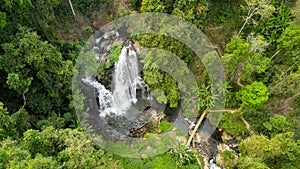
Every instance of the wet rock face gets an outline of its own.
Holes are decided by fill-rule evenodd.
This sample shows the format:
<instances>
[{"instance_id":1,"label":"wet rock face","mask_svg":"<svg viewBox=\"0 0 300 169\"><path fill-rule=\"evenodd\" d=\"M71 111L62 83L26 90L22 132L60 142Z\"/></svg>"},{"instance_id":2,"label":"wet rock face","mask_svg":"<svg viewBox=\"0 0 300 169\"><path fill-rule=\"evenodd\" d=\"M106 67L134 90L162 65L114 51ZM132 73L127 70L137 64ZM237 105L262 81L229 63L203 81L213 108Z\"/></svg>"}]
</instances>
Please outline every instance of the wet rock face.
<instances>
[{"instance_id":1,"label":"wet rock face","mask_svg":"<svg viewBox=\"0 0 300 169\"><path fill-rule=\"evenodd\" d=\"M163 117L163 112L158 112L153 108L149 108L138 115L136 119L132 120L130 120L123 116L112 116L107 119L109 125L115 130L121 134L128 136L137 138L144 137L145 134L154 128L154 124L158 124L159 122Z\"/></svg>"},{"instance_id":2,"label":"wet rock face","mask_svg":"<svg viewBox=\"0 0 300 169\"><path fill-rule=\"evenodd\" d=\"M238 139L233 137L225 132L219 129L218 132L215 133L214 136L217 137L217 146L216 153L211 161L214 166L222 166L222 167L212 168L215 169L224 169L223 167L228 168L232 168L237 162L237 159L239 155L238 144Z\"/></svg>"},{"instance_id":3,"label":"wet rock face","mask_svg":"<svg viewBox=\"0 0 300 169\"><path fill-rule=\"evenodd\" d=\"M217 153L217 141L211 138L210 138L206 141L200 139L197 143L196 141L195 144L196 148L200 151L198 152L203 156L201 157L206 157L208 159L212 159ZM195 136L198 137L200 136Z\"/></svg>"},{"instance_id":4,"label":"wet rock face","mask_svg":"<svg viewBox=\"0 0 300 169\"><path fill-rule=\"evenodd\" d=\"M135 129L130 130L130 136L133 137L137 138L144 137L147 132L148 131L152 130L154 127L153 123L151 122L147 122L149 123L144 123L139 126L138 128L133 128Z\"/></svg>"},{"instance_id":5,"label":"wet rock face","mask_svg":"<svg viewBox=\"0 0 300 169\"><path fill-rule=\"evenodd\" d=\"M138 127L140 125L137 122L131 121L126 118L127 117L121 116L113 116L109 117L107 121L110 126L114 129L121 134L125 135L129 135L130 133L129 131L133 129Z\"/></svg>"},{"instance_id":6,"label":"wet rock face","mask_svg":"<svg viewBox=\"0 0 300 169\"><path fill-rule=\"evenodd\" d=\"M233 139L232 136L223 131L221 134L221 137L223 141L228 141L232 139Z\"/></svg>"},{"instance_id":7,"label":"wet rock face","mask_svg":"<svg viewBox=\"0 0 300 169\"><path fill-rule=\"evenodd\" d=\"M155 124L159 124L161 119L163 119L164 115L163 112L157 112L156 109L152 108L149 108L142 113L138 115L137 121L138 121L140 125L139 127L132 130L131 131L131 135L134 137L144 137L145 134L149 131L153 129Z\"/></svg>"}]
</instances>

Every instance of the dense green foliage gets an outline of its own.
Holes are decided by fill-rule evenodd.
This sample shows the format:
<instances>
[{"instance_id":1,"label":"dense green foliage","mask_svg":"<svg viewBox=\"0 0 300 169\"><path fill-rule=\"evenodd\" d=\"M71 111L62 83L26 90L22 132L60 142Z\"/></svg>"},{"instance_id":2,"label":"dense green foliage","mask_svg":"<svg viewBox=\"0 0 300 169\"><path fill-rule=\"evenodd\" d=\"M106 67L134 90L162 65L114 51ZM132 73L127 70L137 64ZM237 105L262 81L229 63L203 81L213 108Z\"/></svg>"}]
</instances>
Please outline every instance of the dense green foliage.
<instances>
[{"instance_id":1,"label":"dense green foliage","mask_svg":"<svg viewBox=\"0 0 300 169\"><path fill-rule=\"evenodd\" d=\"M261 82L256 82L256 81L249 85L245 86L242 90L242 98L241 98L243 106L246 108L253 109L259 108L261 106L268 100L268 95L269 95L267 87Z\"/></svg>"},{"instance_id":2,"label":"dense green foliage","mask_svg":"<svg viewBox=\"0 0 300 169\"><path fill-rule=\"evenodd\" d=\"M26 103L32 112L40 114L47 114L53 111L59 113L65 101L65 95L70 93L70 82L72 75L72 62L63 60L62 54L52 45L47 43L46 41L42 41L37 34L27 29L22 27L16 35L14 39L9 43L1 44L5 54L0 57L1 64L0 69L9 75L6 82L9 88L15 90L19 95L23 94L27 99Z\"/></svg>"},{"instance_id":3,"label":"dense green foliage","mask_svg":"<svg viewBox=\"0 0 300 169\"><path fill-rule=\"evenodd\" d=\"M290 133L286 133L280 134L275 135L270 139L264 136L260 135L255 135L249 138L249 140L245 140L240 146L241 154L242 152L242 157L239 159L241 168L249 168L260 165L264 165L266 169L267 168L297 168L299 165L299 160L300 154L299 147L299 143L294 142L292 139L293 135ZM252 158L251 160L247 158Z\"/></svg>"},{"instance_id":4,"label":"dense green foliage","mask_svg":"<svg viewBox=\"0 0 300 169\"><path fill-rule=\"evenodd\" d=\"M140 159L128 159L114 155L102 149L82 131L74 111L74 104L84 107L80 94L72 98L71 81L76 58L85 40L102 25L114 18L135 12L163 12L184 18L205 32L216 48L224 65L228 85L223 87L226 92L226 109L234 109L233 113L224 112L218 128L238 140L238 147L240 154L226 150L220 153L226 168L256 169L299 168L300 150L300 82L300 24L300 0L252 0L234 1L218 0L119 0L112 1L102 0L73 0L72 3L76 14L74 17L68 1L48 0L37 1L29 0L0 0L0 149L0 169L8 168L12 169L19 168L30 169L47 168L51 169L58 168L70 169L79 168L199 168L197 158L199 153L182 144L175 145L170 151L156 157ZM200 102L194 104L191 109L199 109L198 116L203 111L212 107L215 96L211 94L213 90L206 69L201 61L189 47L175 39L165 35L153 34L135 35L132 39L143 47L163 49L179 57L175 59L161 52L144 54L140 59L143 67L142 77L149 86L151 94L160 102L171 108L177 108L183 104L182 95L197 94ZM122 46L115 44L111 49L107 60L99 66L97 74L109 82L113 64L118 61ZM192 72L197 83L196 87L180 88L180 82L176 77L187 77ZM174 125L162 120L157 129L163 132L171 130ZM183 78L188 83L194 79ZM146 136L155 135L148 132ZM179 64L181 69L176 69Z\"/></svg>"}]
</instances>

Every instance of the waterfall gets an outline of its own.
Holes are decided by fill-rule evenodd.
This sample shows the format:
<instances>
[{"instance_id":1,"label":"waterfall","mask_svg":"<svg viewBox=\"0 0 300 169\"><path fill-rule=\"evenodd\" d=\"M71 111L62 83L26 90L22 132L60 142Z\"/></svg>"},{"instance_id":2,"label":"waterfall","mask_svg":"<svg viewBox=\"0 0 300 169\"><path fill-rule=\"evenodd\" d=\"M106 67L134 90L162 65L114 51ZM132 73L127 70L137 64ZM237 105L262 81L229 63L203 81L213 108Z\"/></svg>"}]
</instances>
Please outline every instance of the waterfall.
<instances>
[{"instance_id":1,"label":"waterfall","mask_svg":"<svg viewBox=\"0 0 300 169\"><path fill-rule=\"evenodd\" d=\"M116 108L113 98L113 97L110 92L110 91L106 89L103 85L98 82L90 77L85 77L87 78L82 79L83 83L84 83L95 88L97 92L99 101L99 107L100 117L104 117L107 115L119 115L123 114Z\"/></svg>"},{"instance_id":2,"label":"waterfall","mask_svg":"<svg viewBox=\"0 0 300 169\"><path fill-rule=\"evenodd\" d=\"M119 61L115 64L115 69L113 77L113 95L115 103L117 104L122 111L127 111L129 110L131 105L137 103L138 98L137 97L137 91L141 89L141 95L142 99L149 99L149 95L147 91L148 87L140 76L139 71L138 59L137 54L133 49L131 44L128 46L123 48L119 57Z\"/></svg>"},{"instance_id":3,"label":"waterfall","mask_svg":"<svg viewBox=\"0 0 300 169\"><path fill-rule=\"evenodd\" d=\"M137 83L139 75L138 65L138 61L136 53L131 49L127 47L123 47L121 54L119 57L119 61L115 64L115 71L113 77L113 95L115 102L122 111L125 111L129 109L132 103L136 103L137 102L136 95Z\"/></svg>"},{"instance_id":4,"label":"waterfall","mask_svg":"<svg viewBox=\"0 0 300 169\"><path fill-rule=\"evenodd\" d=\"M118 61L115 64L113 75L112 84L112 91L107 90L102 84L90 77L82 79L83 83L84 83L95 88L97 91L99 103L99 107L100 117L104 117L108 115L120 115L124 116L129 119L134 119L141 111L136 109L134 105L136 105L139 99L143 99L150 100L148 89L148 87L139 74L139 65L138 58L137 54L133 48L133 46L130 42L129 45L123 47ZM141 91L140 97L137 92L137 91Z\"/></svg>"}]
</instances>

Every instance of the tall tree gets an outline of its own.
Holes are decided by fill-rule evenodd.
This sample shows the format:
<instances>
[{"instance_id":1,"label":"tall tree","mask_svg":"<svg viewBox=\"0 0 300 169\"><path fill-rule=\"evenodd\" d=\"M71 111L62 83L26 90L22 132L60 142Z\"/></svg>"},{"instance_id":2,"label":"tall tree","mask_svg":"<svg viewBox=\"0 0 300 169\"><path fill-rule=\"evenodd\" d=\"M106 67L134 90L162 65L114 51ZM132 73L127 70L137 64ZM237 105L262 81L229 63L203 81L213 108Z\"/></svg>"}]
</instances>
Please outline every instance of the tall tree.
<instances>
[{"instance_id":1,"label":"tall tree","mask_svg":"<svg viewBox=\"0 0 300 169\"><path fill-rule=\"evenodd\" d=\"M5 87L16 91L15 98L20 98L23 94L24 100L25 108L36 114L48 114L53 111L58 113L68 109L69 102L66 96L70 94L71 81L73 65L71 61L63 60L62 55L54 46L45 41L41 40L37 33L23 27L20 27L19 31L11 42L3 44L2 47L4 51L4 55L0 55L0 70L5 72L7 76L6 84L1 84Z\"/></svg>"}]
</instances>

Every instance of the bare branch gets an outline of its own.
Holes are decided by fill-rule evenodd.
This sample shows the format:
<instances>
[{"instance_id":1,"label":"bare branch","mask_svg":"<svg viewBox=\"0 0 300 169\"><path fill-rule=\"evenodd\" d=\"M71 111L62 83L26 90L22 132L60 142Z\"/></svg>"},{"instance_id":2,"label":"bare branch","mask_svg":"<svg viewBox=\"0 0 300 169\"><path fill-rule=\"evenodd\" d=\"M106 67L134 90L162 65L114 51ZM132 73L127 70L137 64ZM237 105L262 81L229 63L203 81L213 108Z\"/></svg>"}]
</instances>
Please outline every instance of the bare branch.
<instances>
[{"instance_id":1,"label":"bare branch","mask_svg":"<svg viewBox=\"0 0 300 169\"><path fill-rule=\"evenodd\" d=\"M21 109L25 109L24 108L26 104L26 100L25 93L27 92L25 92L21 95L23 95L23 100L24 102L21 108Z\"/></svg>"},{"instance_id":2,"label":"bare branch","mask_svg":"<svg viewBox=\"0 0 300 169\"><path fill-rule=\"evenodd\" d=\"M289 102L299 96L300 96L300 89L298 92L286 100L285 99L285 104L289 104L287 103Z\"/></svg>"},{"instance_id":3,"label":"bare branch","mask_svg":"<svg viewBox=\"0 0 300 169\"><path fill-rule=\"evenodd\" d=\"M223 110L209 110L209 112L224 112L235 113L236 111L240 111L238 110L229 110L225 109Z\"/></svg>"},{"instance_id":4,"label":"bare branch","mask_svg":"<svg viewBox=\"0 0 300 169\"><path fill-rule=\"evenodd\" d=\"M207 110L204 110L197 122L195 126L193 131L192 132L192 133L189 138L186 144L188 146L189 146L192 140L200 125L202 121L206 115L207 114Z\"/></svg>"},{"instance_id":5,"label":"bare branch","mask_svg":"<svg viewBox=\"0 0 300 169\"><path fill-rule=\"evenodd\" d=\"M255 133L251 130L251 126L242 116L241 118L242 120L245 125L247 130L249 131L250 135L253 135Z\"/></svg>"},{"instance_id":6,"label":"bare branch","mask_svg":"<svg viewBox=\"0 0 300 169\"><path fill-rule=\"evenodd\" d=\"M243 87L243 86L240 82L240 76L237 80L237 84L241 87Z\"/></svg>"},{"instance_id":7,"label":"bare branch","mask_svg":"<svg viewBox=\"0 0 300 169\"><path fill-rule=\"evenodd\" d=\"M200 169L202 169L202 165L200 160L196 154L195 157L199 166L200 166Z\"/></svg>"},{"instance_id":8,"label":"bare branch","mask_svg":"<svg viewBox=\"0 0 300 169\"><path fill-rule=\"evenodd\" d=\"M206 46L210 48L216 49L220 58L224 57L223 56L223 53L221 49L220 49L218 45L209 45L211 46Z\"/></svg>"},{"instance_id":9,"label":"bare branch","mask_svg":"<svg viewBox=\"0 0 300 169\"><path fill-rule=\"evenodd\" d=\"M275 52L270 59L271 60L273 60L275 56L279 54L280 52L280 50L279 50Z\"/></svg>"},{"instance_id":10,"label":"bare branch","mask_svg":"<svg viewBox=\"0 0 300 169\"><path fill-rule=\"evenodd\" d=\"M69 0L69 3L73 14L75 17L75 12L73 8L73 6L71 0Z\"/></svg>"}]
</instances>

